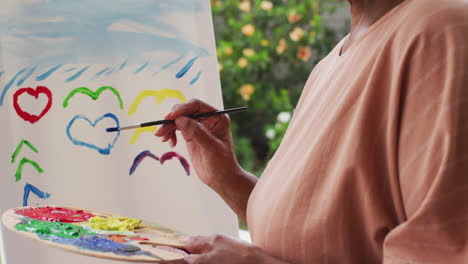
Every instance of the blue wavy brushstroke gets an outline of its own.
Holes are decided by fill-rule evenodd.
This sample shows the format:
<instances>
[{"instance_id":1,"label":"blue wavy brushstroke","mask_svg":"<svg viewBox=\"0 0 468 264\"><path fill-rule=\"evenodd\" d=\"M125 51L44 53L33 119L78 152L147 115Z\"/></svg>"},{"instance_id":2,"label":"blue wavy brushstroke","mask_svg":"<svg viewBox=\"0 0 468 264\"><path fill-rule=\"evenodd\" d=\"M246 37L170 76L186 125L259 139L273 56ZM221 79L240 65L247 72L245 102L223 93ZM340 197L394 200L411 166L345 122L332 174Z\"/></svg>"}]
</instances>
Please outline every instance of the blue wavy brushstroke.
<instances>
[{"instance_id":1,"label":"blue wavy brushstroke","mask_svg":"<svg viewBox=\"0 0 468 264\"><path fill-rule=\"evenodd\" d=\"M161 68L160 70L154 73L154 75L155 75L164 70L168 68L176 63L180 61L188 55L186 54L182 54L181 56L175 59L162 67Z\"/></svg>"},{"instance_id":2,"label":"blue wavy brushstroke","mask_svg":"<svg viewBox=\"0 0 468 264\"><path fill-rule=\"evenodd\" d=\"M72 76L67 79L66 82L70 82L76 79L86 71L90 66L91 65L89 65L85 67L76 73Z\"/></svg>"},{"instance_id":3,"label":"blue wavy brushstroke","mask_svg":"<svg viewBox=\"0 0 468 264\"><path fill-rule=\"evenodd\" d=\"M7 92L11 87L11 86L21 74L25 72L27 68L24 68L18 72L7 84L4 89L0 97L0 106L4 105L3 104L4 98Z\"/></svg>"},{"instance_id":4,"label":"blue wavy brushstroke","mask_svg":"<svg viewBox=\"0 0 468 264\"><path fill-rule=\"evenodd\" d=\"M36 81L42 81L49 77L52 74L61 67L64 65L62 64L58 64L58 65L52 68L43 74L39 76L36 77Z\"/></svg>"},{"instance_id":5,"label":"blue wavy brushstroke","mask_svg":"<svg viewBox=\"0 0 468 264\"><path fill-rule=\"evenodd\" d=\"M69 139L73 144L78 146L82 146L93 149L104 155L109 155L111 150L114 146L118 139L120 135L120 131L117 131L116 136L112 142L113 143L109 144L105 147L99 147L95 145L76 139L71 135L70 130L72 126L77 119L82 119L86 121L93 127L95 127L97 123L98 123L105 118L110 118L114 120L118 129L119 125L119 120L115 115L111 113L108 113L98 118L94 123L89 120L86 116L80 115L75 116L69 123L66 129L66 133Z\"/></svg>"},{"instance_id":6,"label":"blue wavy brushstroke","mask_svg":"<svg viewBox=\"0 0 468 264\"><path fill-rule=\"evenodd\" d=\"M121 65L118 71L120 71L127 65L128 59L128 57Z\"/></svg>"},{"instance_id":7,"label":"blue wavy brushstroke","mask_svg":"<svg viewBox=\"0 0 468 264\"><path fill-rule=\"evenodd\" d=\"M99 72L94 76L97 77L98 77L110 69L112 67L108 67L104 69Z\"/></svg>"},{"instance_id":8,"label":"blue wavy brushstroke","mask_svg":"<svg viewBox=\"0 0 468 264\"><path fill-rule=\"evenodd\" d=\"M107 75L109 75L115 72L116 71L115 68L112 68L105 73Z\"/></svg>"},{"instance_id":9,"label":"blue wavy brushstroke","mask_svg":"<svg viewBox=\"0 0 468 264\"><path fill-rule=\"evenodd\" d=\"M176 75L176 78L180 78L184 76L190 69L194 64L195 62L199 57L200 56L196 56L187 63Z\"/></svg>"},{"instance_id":10,"label":"blue wavy brushstroke","mask_svg":"<svg viewBox=\"0 0 468 264\"><path fill-rule=\"evenodd\" d=\"M27 79L32 75L35 70L36 70L37 66L34 66L26 75L17 82L17 86L21 86L24 82Z\"/></svg>"},{"instance_id":11,"label":"blue wavy brushstroke","mask_svg":"<svg viewBox=\"0 0 468 264\"><path fill-rule=\"evenodd\" d=\"M23 202L23 206L27 206L28 204L28 200L30 192L34 193L36 195L40 198L45 199L49 198L51 195L52 194L41 191L36 187L28 183L27 182L24 188Z\"/></svg>"},{"instance_id":12,"label":"blue wavy brushstroke","mask_svg":"<svg viewBox=\"0 0 468 264\"><path fill-rule=\"evenodd\" d=\"M134 74L138 74L140 72L149 65L149 62L147 62L138 69L134 72Z\"/></svg>"},{"instance_id":13,"label":"blue wavy brushstroke","mask_svg":"<svg viewBox=\"0 0 468 264\"><path fill-rule=\"evenodd\" d=\"M74 67L70 68L64 71L65 72L69 72L74 70L78 68L77 67Z\"/></svg>"},{"instance_id":14,"label":"blue wavy brushstroke","mask_svg":"<svg viewBox=\"0 0 468 264\"><path fill-rule=\"evenodd\" d=\"M193 81L190 82L190 85L192 85L198 81L202 73L202 71L200 70L195 78L191 80Z\"/></svg>"}]
</instances>

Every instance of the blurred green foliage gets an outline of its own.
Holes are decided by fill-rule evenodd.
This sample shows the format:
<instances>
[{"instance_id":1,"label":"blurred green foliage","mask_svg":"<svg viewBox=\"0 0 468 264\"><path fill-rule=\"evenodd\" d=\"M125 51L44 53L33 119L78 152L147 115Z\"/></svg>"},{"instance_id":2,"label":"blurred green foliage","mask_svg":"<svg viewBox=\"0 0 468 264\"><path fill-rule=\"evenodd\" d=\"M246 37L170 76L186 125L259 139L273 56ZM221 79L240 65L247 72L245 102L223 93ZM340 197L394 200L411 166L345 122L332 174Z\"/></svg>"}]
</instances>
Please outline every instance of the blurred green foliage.
<instances>
[{"instance_id":1,"label":"blurred green foliage","mask_svg":"<svg viewBox=\"0 0 468 264\"><path fill-rule=\"evenodd\" d=\"M211 0L217 45L217 50L224 104L227 108L245 105L249 107L249 111L231 116L235 151L241 165L258 176L262 173L268 160L278 147L289 123L289 119L297 102L309 74L317 62L329 53L342 36L336 30L324 24L324 15L332 14L341 3L335 0L274 0L270 1L254 0Z\"/></svg>"}]
</instances>

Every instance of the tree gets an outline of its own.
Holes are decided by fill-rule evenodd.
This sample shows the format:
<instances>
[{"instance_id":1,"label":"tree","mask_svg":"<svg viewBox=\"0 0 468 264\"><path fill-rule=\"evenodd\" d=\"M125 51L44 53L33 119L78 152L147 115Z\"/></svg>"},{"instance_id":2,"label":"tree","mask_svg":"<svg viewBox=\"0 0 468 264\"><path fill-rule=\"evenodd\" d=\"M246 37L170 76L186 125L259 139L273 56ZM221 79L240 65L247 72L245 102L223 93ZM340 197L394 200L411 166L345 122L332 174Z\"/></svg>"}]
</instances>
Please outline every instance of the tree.
<instances>
[{"instance_id":1,"label":"tree","mask_svg":"<svg viewBox=\"0 0 468 264\"><path fill-rule=\"evenodd\" d=\"M277 0L273 1L251 0L212 0L212 5L217 45L217 51L224 103L228 108L243 105L249 106L249 111L231 116L236 155L244 168L260 175L270 157L276 150L283 136L294 108L309 74L316 63L331 51L338 41L340 37L336 30L324 24L324 15L333 13L336 7L342 4L337 1L313 0Z\"/></svg>"}]
</instances>

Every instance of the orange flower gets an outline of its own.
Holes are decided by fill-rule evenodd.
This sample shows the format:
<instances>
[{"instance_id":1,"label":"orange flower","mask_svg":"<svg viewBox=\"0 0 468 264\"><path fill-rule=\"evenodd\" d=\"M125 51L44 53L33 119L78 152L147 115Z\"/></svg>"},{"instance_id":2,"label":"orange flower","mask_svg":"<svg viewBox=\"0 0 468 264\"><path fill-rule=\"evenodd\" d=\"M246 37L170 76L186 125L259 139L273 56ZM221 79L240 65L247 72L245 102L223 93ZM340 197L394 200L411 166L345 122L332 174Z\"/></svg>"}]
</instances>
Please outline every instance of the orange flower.
<instances>
[{"instance_id":1,"label":"orange flower","mask_svg":"<svg viewBox=\"0 0 468 264\"><path fill-rule=\"evenodd\" d=\"M271 11L273 7L273 3L270 1L262 1L261 4L261 8L265 10L266 11Z\"/></svg>"},{"instance_id":2,"label":"orange flower","mask_svg":"<svg viewBox=\"0 0 468 264\"><path fill-rule=\"evenodd\" d=\"M293 24L299 21L302 17L301 15L297 14L295 10L291 11L288 15L288 19L289 23Z\"/></svg>"},{"instance_id":3,"label":"orange flower","mask_svg":"<svg viewBox=\"0 0 468 264\"><path fill-rule=\"evenodd\" d=\"M222 64L218 64L218 71L221 72L223 71L224 67Z\"/></svg>"},{"instance_id":4,"label":"orange flower","mask_svg":"<svg viewBox=\"0 0 468 264\"><path fill-rule=\"evenodd\" d=\"M251 8L251 5L249 0L244 0L246 1L242 1L239 5L239 9L240 9L245 12L249 12Z\"/></svg>"},{"instance_id":5,"label":"orange flower","mask_svg":"<svg viewBox=\"0 0 468 264\"><path fill-rule=\"evenodd\" d=\"M255 55L255 51L254 50L250 48L247 48L243 50L243 55L247 57L251 57L251 56Z\"/></svg>"},{"instance_id":6,"label":"orange flower","mask_svg":"<svg viewBox=\"0 0 468 264\"><path fill-rule=\"evenodd\" d=\"M299 46L298 48L297 57L303 61L308 61L310 58L312 54L310 47L306 46Z\"/></svg>"},{"instance_id":7,"label":"orange flower","mask_svg":"<svg viewBox=\"0 0 468 264\"><path fill-rule=\"evenodd\" d=\"M224 47L223 50L225 55L229 55L228 56L233 54L234 51L232 47L228 46L229 47Z\"/></svg>"},{"instance_id":8,"label":"orange flower","mask_svg":"<svg viewBox=\"0 0 468 264\"><path fill-rule=\"evenodd\" d=\"M239 92L243 99L243 100L247 101L250 100L251 95L253 94L255 89L253 85L251 84L245 84L240 87Z\"/></svg>"},{"instance_id":9,"label":"orange flower","mask_svg":"<svg viewBox=\"0 0 468 264\"><path fill-rule=\"evenodd\" d=\"M277 54L281 55L287 48L286 40L284 39L280 39L279 43L276 49L277 53Z\"/></svg>"},{"instance_id":10,"label":"orange flower","mask_svg":"<svg viewBox=\"0 0 468 264\"><path fill-rule=\"evenodd\" d=\"M238 63L237 63L240 68L242 68L242 69L247 67L248 65L248 60L246 58L242 57L238 60Z\"/></svg>"},{"instance_id":11,"label":"orange flower","mask_svg":"<svg viewBox=\"0 0 468 264\"><path fill-rule=\"evenodd\" d=\"M255 27L251 24L247 24L242 27L242 33L248 37L250 37L255 31Z\"/></svg>"},{"instance_id":12,"label":"orange flower","mask_svg":"<svg viewBox=\"0 0 468 264\"><path fill-rule=\"evenodd\" d=\"M299 27L296 27L290 34L290 38L294 41L296 42L300 40L304 35L305 33L303 29Z\"/></svg>"}]
</instances>

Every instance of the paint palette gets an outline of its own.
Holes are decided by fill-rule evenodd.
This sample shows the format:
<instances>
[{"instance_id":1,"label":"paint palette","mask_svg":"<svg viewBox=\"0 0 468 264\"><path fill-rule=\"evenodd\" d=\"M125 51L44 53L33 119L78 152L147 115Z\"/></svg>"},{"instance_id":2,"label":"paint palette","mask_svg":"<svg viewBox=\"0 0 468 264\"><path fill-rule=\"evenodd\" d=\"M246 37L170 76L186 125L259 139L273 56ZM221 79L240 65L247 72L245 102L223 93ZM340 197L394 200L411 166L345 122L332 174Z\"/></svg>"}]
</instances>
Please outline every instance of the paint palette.
<instances>
[{"instance_id":1,"label":"paint palette","mask_svg":"<svg viewBox=\"0 0 468 264\"><path fill-rule=\"evenodd\" d=\"M7 228L21 235L47 245L90 256L130 262L163 263L184 263L183 258L187 254L183 249L183 245L179 238L183 234L161 226L147 223L137 219L133 219L108 213L67 207L38 206L13 208L3 214L2 221Z\"/></svg>"}]
</instances>

